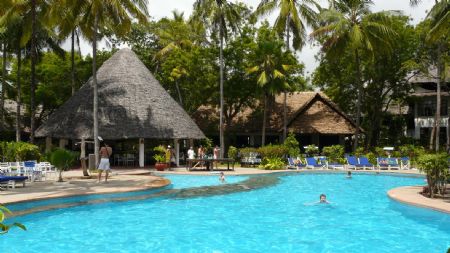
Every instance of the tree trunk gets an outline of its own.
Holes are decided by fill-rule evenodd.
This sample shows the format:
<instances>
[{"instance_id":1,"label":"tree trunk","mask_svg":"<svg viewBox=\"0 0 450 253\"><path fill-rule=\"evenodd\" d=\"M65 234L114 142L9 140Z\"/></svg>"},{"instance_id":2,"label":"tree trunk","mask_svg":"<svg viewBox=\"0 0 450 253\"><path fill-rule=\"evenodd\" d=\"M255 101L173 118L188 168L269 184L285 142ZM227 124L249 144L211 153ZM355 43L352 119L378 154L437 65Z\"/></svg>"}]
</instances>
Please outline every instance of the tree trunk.
<instances>
[{"instance_id":1,"label":"tree trunk","mask_svg":"<svg viewBox=\"0 0 450 253\"><path fill-rule=\"evenodd\" d=\"M7 86L6 79L6 72L7 74L6 67L7 61L6 42L6 38L3 43L3 47L2 66L2 85L0 107L1 113L0 117L2 124L5 124L6 120L5 103L5 98L6 84Z\"/></svg>"},{"instance_id":2,"label":"tree trunk","mask_svg":"<svg viewBox=\"0 0 450 253\"><path fill-rule=\"evenodd\" d=\"M76 88L75 81L75 61L74 57L75 53L75 30L76 29L72 30L71 41L71 95L73 96L75 93Z\"/></svg>"},{"instance_id":3,"label":"tree trunk","mask_svg":"<svg viewBox=\"0 0 450 253\"><path fill-rule=\"evenodd\" d=\"M20 126L21 116L20 118L21 112L21 79L20 81L21 75L21 51L20 44L18 44L17 53L17 91L16 102L17 106L16 117L16 140L18 143L21 139L21 131Z\"/></svg>"},{"instance_id":4,"label":"tree trunk","mask_svg":"<svg viewBox=\"0 0 450 253\"><path fill-rule=\"evenodd\" d=\"M225 150L224 143L224 138L223 119L223 107L224 105L223 92L224 72L223 74L224 69L223 52L223 48L224 32L222 26L220 26L220 55L219 59L220 63L220 124L219 128L220 140L220 158L223 158L224 150Z\"/></svg>"},{"instance_id":5,"label":"tree trunk","mask_svg":"<svg viewBox=\"0 0 450 253\"><path fill-rule=\"evenodd\" d=\"M59 169L59 173L58 182L63 182L62 173L64 171L60 170Z\"/></svg>"},{"instance_id":6,"label":"tree trunk","mask_svg":"<svg viewBox=\"0 0 450 253\"><path fill-rule=\"evenodd\" d=\"M32 7L31 12L32 18L32 22L31 45L31 74L30 97L30 142L34 144L35 126L35 101L36 79L35 73L36 61L36 7L36 0L31 0Z\"/></svg>"},{"instance_id":7,"label":"tree trunk","mask_svg":"<svg viewBox=\"0 0 450 253\"><path fill-rule=\"evenodd\" d=\"M80 148L80 158L83 174L85 177L89 176L88 170L86 164L86 142L84 138L81 139Z\"/></svg>"},{"instance_id":8,"label":"tree trunk","mask_svg":"<svg viewBox=\"0 0 450 253\"><path fill-rule=\"evenodd\" d=\"M353 145L355 151L358 146L360 131L360 124L362 95L362 86L361 82L360 63L359 54L358 50L355 50L356 73L356 78L357 94L356 115L356 126L355 139Z\"/></svg>"},{"instance_id":9,"label":"tree trunk","mask_svg":"<svg viewBox=\"0 0 450 253\"><path fill-rule=\"evenodd\" d=\"M268 97L267 99L267 94L264 94L264 103L263 120L262 133L261 146L264 146L265 144L266 130L267 112L267 103Z\"/></svg>"},{"instance_id":10,"label":"tree trunk","mask_svg":"<svg viewBox=\"0 0 450 253\"><path fill-rule=\"evenodd\" d=\"M97 17L97 13L94 18L94 22L93 45L93 61L92 63L93 81L94 92L93 97L93 115L94 127L93 125L94 142L95 164L97 165L99 162L99 142L98 138L99 134L98 115L98 88L96 72L96 61L97 37L98 15Z\"/></svg>"},{"instance_id":11,"label":"tree trunk","mask_svg":"<svg viewBox=\"0 0 450 253\"><path fill-rule=\"evenodd\" d=\"M282 142L283 140L283 143L287 136L287 93L288 92L284 91L283 104L283 131ZM289 44L290 46L290 28L289 30L290 15L287 16L286 27L286 50L289 51L290 51Z\"/></svg>"},{"instance_id":12,"label":"tree trunk","mask_svg":"<svg viewBox=\"0 0 450 253\"><path fill-rule=\"evenodd\" d=\"M436 124L434 124L431 131L429 145L429 150L433 150L434 148L434 139L435 141L434 135L435 137Z\"/></svg>"},{"instance_id":13,"label":"tree trunk","mask_svg":"<svg viewBox=\"0 0 450 253\"><path fill-rule=\"evenodd\" d=\"M175 83L178 95L179 100L179 104L182 105L180 106L184 108L183 105L182 97L179 85L178 80L176 80Z\"/></svg>"},{"instance_id":14,"label":"tree trunk","mask_svg":"<svg viewBox=\"0 0 450 253\"><path fill-rule=\"evenodd\" d=\"M438 46L438 52L437 56L438 60L437 69L437 75L438 75L436 87L436 115L435 119L436 131L435 151L438 152L440 148L440 132L441 110L441 84L443 83L442 76L443 68L445 68L444 63L441 59L442 57L442 44L441 42Z\"/></svg>"}]
</instances>

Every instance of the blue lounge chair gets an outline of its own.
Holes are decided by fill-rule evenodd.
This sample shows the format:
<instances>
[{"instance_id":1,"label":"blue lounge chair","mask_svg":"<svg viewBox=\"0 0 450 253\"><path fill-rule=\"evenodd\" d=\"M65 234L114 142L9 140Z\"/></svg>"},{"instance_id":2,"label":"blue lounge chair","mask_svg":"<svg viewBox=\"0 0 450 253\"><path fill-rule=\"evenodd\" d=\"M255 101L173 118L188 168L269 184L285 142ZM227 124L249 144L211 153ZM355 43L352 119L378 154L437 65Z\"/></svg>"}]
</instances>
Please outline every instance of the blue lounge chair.
<instances>
[{"instance_id":1,"label":"blue lounge chair","mask_svg":"<svg viewBox=\"0 0 450 253\"><path fill-rule=\"evenodd\" d=\"M306 165L300 162L301 163L295 163L293 158L288 158L288 164L287 168L290 169L298 169L305 168L306 166Z\"/></svg>"},{"instance_id":2,"label":"blue lounge chair","mask_svg":"<svg viewBox=\"0 0 450 253\"><path fill-rule=\"evenodd\" d=\"M399 170L401 167L399 163L398 164L398 159L396 158L390 157L392 158L388 158L388 161L389 169L394 169Z\"/></svg>"},{"instance_id":3,"label":"blue lounge chair","mask_svg":"<svg viewBox=\"0 0 450 253\"><path fill-rule=\"evenodd\" d=\"M318 168L322 168L322 165L317 163L316 159L312 157L306 157L306 168L312 168L310 169Z\"/></svg>"},{"instance_id":4,"label":"blue lounge chair","mask_svg":"<svg viewBox=\"0 0 450 253\"><path fill-rule=\"evenodd\" d=\"M364 169L374 169L374 165L373 164L369 162L368 158L364 156L360 156L358 160L359 160L359 164L363 166Z\"/></svg>"},{"instance_id":5,"label":"blue lounge chair","mask_svg":"<svg viewBox=\"0 0 450 253\"><path fill-rule=\"evenodd\" d=\"M411 168L410 165L410 161L409 157L401 157L400 160L400 168L404 170L409 170Z\"/></svg>"},{"instance_id":6,"label":"blue lounge chair","mask_svg":"<svg viewBox=\"0 0 450 253\"><path fill-rule=\"evenodd\" d=\"M344 165L342 164L330 162L329 163L326 157L321 157L320 156L319 161L322 166L323 167L329 169L344 169Z\"/></svg>"},{"instance_id":7,"label":"blue lounge chair","mask_svg":"<svg viewBox=\"0 0 450 253\"><path fill-rule=\"evenodd\" d=\"M383 170L381 169L385 169L388 170L389 168L389 162L388 158L384 157L378 157L377 160L377 165L378 169Z\"/></svg>"},{"instance_id":8,"label":"blue lounge chair","mask_svg":"<svg viewBox=\"0 0 450 253\"><path fill-rule=\"evenodd\" d=\"M0 184L6 184L7 186L8 187L11 183L11 187L14 188L16 183L23 183L23 187L25 187L26 180L29 178L25 176L0 176Z\"/></svg>"},{"instance_id":9,"label":"blue lounge chair","mask_svg":"<svg viewBox=\"0 0 450 253\"><path fill-rule=\"evenodd\" d=\"M348 165L347 165L349 169L362 169L365 167L359 163L357 158L354 156L347 156L347 161Z\"/></svg>"}]
</instances>

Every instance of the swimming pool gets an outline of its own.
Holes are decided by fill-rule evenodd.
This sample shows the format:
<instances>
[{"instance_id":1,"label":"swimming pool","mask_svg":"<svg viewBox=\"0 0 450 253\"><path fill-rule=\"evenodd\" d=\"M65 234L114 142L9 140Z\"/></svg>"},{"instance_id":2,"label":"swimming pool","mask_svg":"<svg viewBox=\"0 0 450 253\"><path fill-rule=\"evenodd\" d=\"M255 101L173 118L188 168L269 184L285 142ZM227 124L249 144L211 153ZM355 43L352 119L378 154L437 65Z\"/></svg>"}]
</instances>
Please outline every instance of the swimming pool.
<instances>
[{"instance_id":1,"label":"swimming pool","mask_svg":"<svg viewBox=\"0 0 450 253\"><path fill-rule=\"evenodd\" d=\"M385 191L398 186L423 184L423 178L357 174L350 181L342 174L305 174L305 175L280 176L280 182L273 186L251 191L208 197L182 198L156 198L118 203L114 202L42 212L15 218L27 226L28 233L16 229L6 236L0 237L0 248L6 252L105 252L105 248L109 252L445 252L450 245L450 215L403 205L389 199ZM319 193L326 193L331 205L307 205L318 200Z\"/></svg>"}]
</instances>

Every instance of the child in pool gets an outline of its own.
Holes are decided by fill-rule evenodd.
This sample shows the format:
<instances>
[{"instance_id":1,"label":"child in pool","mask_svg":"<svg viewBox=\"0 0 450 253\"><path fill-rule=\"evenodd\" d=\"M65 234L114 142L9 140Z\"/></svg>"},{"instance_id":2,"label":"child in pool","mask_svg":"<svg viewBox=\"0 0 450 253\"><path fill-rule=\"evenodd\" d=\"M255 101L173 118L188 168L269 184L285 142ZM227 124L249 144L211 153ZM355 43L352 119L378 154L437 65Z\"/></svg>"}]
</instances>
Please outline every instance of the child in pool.
<instances>
[{"instance_id":1,"label":"child in pool","mask_svg":"<svg viewBox=\"0 0 450 253\"><path fill-rule=\"evenodd\" d=\"M225 181L225 177L224 172L221 172L220 175L219 179L223 184Z\"/></svg>"},{"instance_id":2,"label":"child in pool","mask_svg":"<svg viewBox=\"0 0 450 253\"><path fill-rule=\"evenodd\" d=\"M348 170L346 178L349 179L353 178L352 177L352 174L350 170L349 172Z\"/></svg>"}]
</instances>

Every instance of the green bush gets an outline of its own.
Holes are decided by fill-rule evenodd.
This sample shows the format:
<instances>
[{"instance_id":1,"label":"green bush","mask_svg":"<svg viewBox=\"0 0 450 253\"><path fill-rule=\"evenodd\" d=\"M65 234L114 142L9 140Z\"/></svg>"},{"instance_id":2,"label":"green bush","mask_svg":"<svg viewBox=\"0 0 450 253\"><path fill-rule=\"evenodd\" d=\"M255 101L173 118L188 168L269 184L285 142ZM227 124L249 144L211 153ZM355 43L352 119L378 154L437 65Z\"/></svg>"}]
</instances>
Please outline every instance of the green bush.
<instances>
[{"instance_id":1,"label":"green bush","mask_svg":"<svg viewBox=\"0 0 450 253\"><path fill-rule=\"evenodd\" d=\"M23 142L0 142L0 152L1 160L8 162L19 161L36 160L40 160L41 156L38 146L31 144Z\"/></svg>"},{"instance_id":2,"label":"green bush","mask_svg":"<svg viewBox=\"0 0 450 253\"><path fill-rule=\"evenodd\" d=\"M363 156L365 154L365 150L364 147L360 147L356 148L356 149L354 153L355 156L360 157L358 156Z\"/></svg>"},{"instance_id":3,"label":"green bush","mask_svg":"<svg viewBox=\"0 0 450 253\"><path fill-rule=\"evenodd\" d=\"M307 156L314 156L319 154L319 148L317 146L313 145L307 145L305 149L305 154L306 152Z\"/></svg>"},{"instance_id":4,"label":"green bush","mask_svg":"<svg viewBox=\"0 0 450 253\"><path fill-rule=\"evenodd\" d=\"M299 147L300 145L298 141L295 137L295 133L294 135L291 131L286 139L285 138L284 144L286 147L288 151L289 156L291 157L295 157L299 156L300 152L300 148Z\"/></svg>"},{"instance_id":5,"label":"green bush","mask_svg":"<svg viewBox=\"0 0 450 253\"><path fill-rule=\"evenodd\" d=\"M257 148L250 147L246 147L248 148L243 148L239 149L239 153L241 157L249 157L250 153L254 153L259 151L258 150Z\"/></svg>"},{"instance_id":6,"label":"green bush","mask_svg":"<svg viewBox=\"0 0 450 253\"><path fill-rule=\"evenodd\" d=\"M257 152L261 154L262 158L269 158L267 159L274 158L282 158L286 155L288 154L288 148L284 145L274 145L270 144L259 148L258 147Z\"/></svg>"},{"instance_id":7,"label":"green bush","mask_svg":"<svg viewBox=\"0 0 450 253\"><path fill-rule=\"evenodd\" d=\"M337 162L342 163L342 159L344 159L344 146L340 145L334 145L330 146L324 147L322 151L323 155L327 156L329 162Z\"/></svg>"},{"instance_id":8,"label":"green bush","mask_svg":"<svg viewBox=\"0 0 450 253\"><path fill-rule=\"evenodd\" d=\"M450 178L450 173L448 169L449 164L448 160L449 156L445 153L439 153L437 154L424 154L419 156L417 160L417 164L420 171L422 171L426 173L428 187L429 197L434 198L435 194L438 193L442 196L445 194L447 180Z\"/></svg>"},{"instance_id":9,"label":"green bush","mask_svg":"<svg viewBox=\"0 0 450 253\"><path fill-rule=\"evenodd\" d=\"M377 157L381 156L379 155L375 152L369 152L364 155L368 158L369 162L375 165L377 164Z\"/></svg>"},{"instance_id":10,"label":"green bush","mask_svg":"<svg viewBox=\"0 0 450 253\"><path fill-rule=\"evenodd\" d=\"M237 161L238 159L238 149L236 147L232 146L231 145L228 149L228 154L227 152L228 158L231 158L235 160L233 161Z\"/></svg>"},{"instance_id":11,"label":"green bush","mask_svg":"<svg viewBox=\"0 0 450 253\"><path fill-rule=\"evenodd\" d=\"M286 164L285 163L284 159L279 157L275 157L271 158L264 158L262 163L259 167L265 170L280 170L284 169Z\"/></svg>"},{"instance_id":12,"label":"green bush","mask_svg":"<svg viewBox=\"0 0 450 253\"><path fill-rule=\"evenodd\" d=\"M51 153L50 158L50 162L56 167L59 172L59 177L58 181L61 182L63 181L62 176L62 172L70 168L74 163L77 159L77 156L75 152L67 151L69 150L57 148Z\"/></svg>"}]
</instances>

